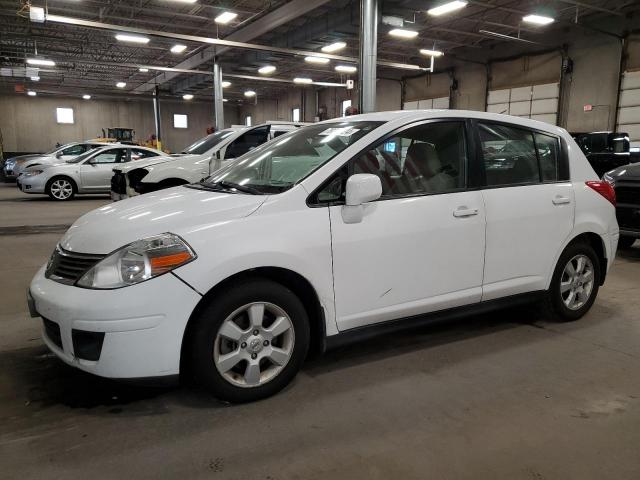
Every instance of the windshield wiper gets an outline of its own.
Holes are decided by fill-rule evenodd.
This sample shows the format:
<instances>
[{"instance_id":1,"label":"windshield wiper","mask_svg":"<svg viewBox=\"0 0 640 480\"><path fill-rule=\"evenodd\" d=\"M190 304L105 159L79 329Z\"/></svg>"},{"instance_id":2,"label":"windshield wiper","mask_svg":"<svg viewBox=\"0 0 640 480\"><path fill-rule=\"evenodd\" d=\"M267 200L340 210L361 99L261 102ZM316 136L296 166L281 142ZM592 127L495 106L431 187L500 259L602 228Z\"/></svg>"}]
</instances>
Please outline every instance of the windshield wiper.
<instances>
[{"instance_id":1,"label":"windshield wiper","mask_svg":"<svg viewBox=\"0 0 640 480\"><path fill-rule=\"evenodd\" d=\"M222 181L215 182L214 185L219 185L225 188L230 189L234 189L244 193L247 193L255 195L261 195L262 193L261 191L253 187L247 185L243 185L232 182L221 180Z\"/></svg>"}]
</instances>

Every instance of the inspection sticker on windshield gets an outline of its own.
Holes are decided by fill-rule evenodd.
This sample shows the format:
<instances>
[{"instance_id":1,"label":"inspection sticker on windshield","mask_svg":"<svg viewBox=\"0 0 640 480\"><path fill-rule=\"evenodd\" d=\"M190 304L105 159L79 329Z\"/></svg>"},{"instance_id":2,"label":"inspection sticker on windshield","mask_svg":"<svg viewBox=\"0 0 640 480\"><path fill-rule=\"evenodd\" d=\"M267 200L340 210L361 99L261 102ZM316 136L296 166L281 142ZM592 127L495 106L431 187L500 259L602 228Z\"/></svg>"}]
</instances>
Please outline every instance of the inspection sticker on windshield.
<instances>
[{"instance_id":1,"label":"inspection sticker on windshield","mask_svg":"<svg viewBox=\"0 0 640 480\"><path fill-rule=\"evenodd\" d=\"M325 130L319 133L318 135L325 136L350 136L358 132L360 129L352 127L332 127Z\"/></svg>"}]
</instances>

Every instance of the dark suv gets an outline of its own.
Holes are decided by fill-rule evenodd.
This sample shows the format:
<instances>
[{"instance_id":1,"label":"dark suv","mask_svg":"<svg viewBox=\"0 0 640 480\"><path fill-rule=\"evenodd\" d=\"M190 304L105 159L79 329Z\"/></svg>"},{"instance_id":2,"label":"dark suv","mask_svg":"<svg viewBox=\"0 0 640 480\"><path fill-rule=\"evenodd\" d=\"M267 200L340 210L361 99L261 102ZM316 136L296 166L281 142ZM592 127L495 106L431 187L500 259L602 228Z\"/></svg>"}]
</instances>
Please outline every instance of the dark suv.
<instances>
[{"instance_id":1,"label":"dark suv","mask_svg":"<svg viewBox=\"0 0 640 480\"><path fill-rule=\"evenodd\" d=\"M617 204L616 211L620 232L619 248L628 248L632 246L636 239L640 238L640 162L619 167L604 174L603 179L612 185L616 192Z\"/></svg>"},{"instance_id":2,"label":"dark suv","mask_svg":"<svg viewBox=\"0 0 640 480\"><path fill-rule=\"evenodd\" d=\"M591 133L573 133L571 134L585 155L587 159L600 178L604 173L631 162L630 145L629 137L627 133L617 132L593 132Z\"/></svg>"}]
</instances>

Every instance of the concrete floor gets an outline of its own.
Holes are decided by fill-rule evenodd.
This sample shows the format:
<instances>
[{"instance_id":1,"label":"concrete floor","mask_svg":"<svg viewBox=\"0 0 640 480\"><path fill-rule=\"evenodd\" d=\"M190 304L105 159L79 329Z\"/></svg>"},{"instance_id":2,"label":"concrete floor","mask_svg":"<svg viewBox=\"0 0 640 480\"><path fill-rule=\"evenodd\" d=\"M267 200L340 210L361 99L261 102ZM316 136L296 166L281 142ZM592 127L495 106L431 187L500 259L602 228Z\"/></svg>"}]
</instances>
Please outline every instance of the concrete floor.
<instances>
[{"instance_id":1,"label":"concrete floor","mask_svg":"<svg viewBox=\"0 0 640 480\"><path fill-rule=\"evenodd\" d=\"M25 291L34 272L46 260L65 227L80 214L107 202L107 198L80 199L63 205L21 194L11 185L0 185L0 261L4 268L0 283L0 478L130 478L339 479L640 479L640 248L620 255L591 312L578 323L556 324L543 319L535 308L520 309L400 334L335 351L308 364L290 387L271 399L243 406L227 406L192 388L154 389L136 388L89 376L66 366L50 355L39 337L39 322L26 314ZM37 226L28 230L5 227Z\"/></svg>"}]
</instances>

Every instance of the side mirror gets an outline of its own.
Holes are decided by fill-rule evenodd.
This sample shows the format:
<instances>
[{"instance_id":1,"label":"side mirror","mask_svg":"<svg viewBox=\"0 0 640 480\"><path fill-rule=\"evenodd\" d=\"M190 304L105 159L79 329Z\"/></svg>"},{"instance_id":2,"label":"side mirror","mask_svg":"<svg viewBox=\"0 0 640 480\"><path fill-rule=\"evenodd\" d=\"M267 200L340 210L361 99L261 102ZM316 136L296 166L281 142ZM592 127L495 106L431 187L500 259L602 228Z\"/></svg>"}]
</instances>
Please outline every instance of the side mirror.
<instances>
[{"instance_id":1,"label":"side mirror","mask_svg":"<svg viewBox=\"0 0 640 480\"><path fill-rule=\"evenodd\" d=\"M354 174L347 180L346 187L346 203L342 210L342 216L345 223L358 223L362 221L364 214L364 208L362 204L376 200L382 195L382 185L379 177L372 174Z\"/></svg>"},{"instance_id":2,"label":"side mirror","mask_svg":"<svg viewBox=\"0 0 640 480\"><path fill-rule=\"evenodd\" d=\"M55 156L57 157L55 158L61 158L63 156L63 152L61 151L59 152L57 152Z\"/></svg>"}]
</instances>

